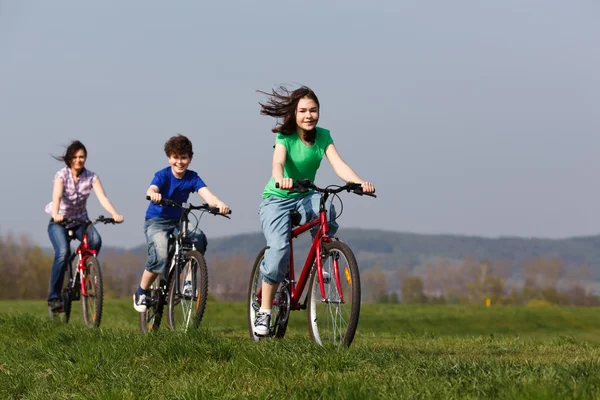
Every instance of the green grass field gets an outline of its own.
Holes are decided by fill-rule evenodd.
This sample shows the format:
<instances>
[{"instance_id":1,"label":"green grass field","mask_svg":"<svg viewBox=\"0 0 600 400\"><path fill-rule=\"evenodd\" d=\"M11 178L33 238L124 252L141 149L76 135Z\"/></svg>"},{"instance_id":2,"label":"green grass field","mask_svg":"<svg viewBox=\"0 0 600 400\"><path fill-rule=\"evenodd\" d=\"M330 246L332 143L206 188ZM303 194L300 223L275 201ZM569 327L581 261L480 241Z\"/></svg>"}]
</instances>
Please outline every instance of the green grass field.
<instances>
[{"instance_id":1,"label":"green grass field","mask_svg":"<svg viewBox=\"0 0 600 400\"><path fill-rule=\"evenodd\" d=\"M44 301L0 302L0 399L25 399L135 399L284 398L435 398L446 399L485 398L600 398L600 310L595 308L557 308L436 306L363 305L356 339L350 349L320 348L309 340L305 311L292 312L287 338L256 343L248 339L244 304L209 302L202 326L199 330L187 333L171 332L166 329L150 335L138 333L138 314L132 309L131 300L108 300L105 305L102 328L91 330L82 326L80 303L75 303L71 324L65 325L47 320Z\"/></svg>"}]
</instances>

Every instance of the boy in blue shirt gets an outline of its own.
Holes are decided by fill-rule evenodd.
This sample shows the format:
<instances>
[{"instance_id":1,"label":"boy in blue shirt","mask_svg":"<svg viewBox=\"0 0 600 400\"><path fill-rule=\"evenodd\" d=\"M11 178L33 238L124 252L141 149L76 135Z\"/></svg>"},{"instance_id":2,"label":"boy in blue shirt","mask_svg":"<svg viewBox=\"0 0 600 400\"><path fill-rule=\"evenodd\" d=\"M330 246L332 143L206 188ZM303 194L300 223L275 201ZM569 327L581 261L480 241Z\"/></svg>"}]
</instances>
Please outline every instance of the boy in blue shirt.
<instances>
[{"instance_id":1,"label":"boy in blue shirt","mask_svg":"<svg viewBox=\"0 0 600 400\"><path fill-rule=\"evenodd\" d=\"M144 227L148 249L148 259L138 288L133 297L134 307L139 313L147 311L146 298L147 290L159 274L164 273L167 265L168 251L168 238L179 226L179 221L182 211L179 207L164 207L157 204L163 198L186 203L190 193L197 192L202 199L211 206L219 208L220 213L227 214L230 208L211 192L196 172L187 169L193 157L192 142L182 134L169 138L164 147L170 166L159 171L155 174L147 193L151 200L146 213ZM194 243L198 251L204 254L207 246L207 238L201 230L189 230L188 236Z\"/></svg>"}]
</instances>

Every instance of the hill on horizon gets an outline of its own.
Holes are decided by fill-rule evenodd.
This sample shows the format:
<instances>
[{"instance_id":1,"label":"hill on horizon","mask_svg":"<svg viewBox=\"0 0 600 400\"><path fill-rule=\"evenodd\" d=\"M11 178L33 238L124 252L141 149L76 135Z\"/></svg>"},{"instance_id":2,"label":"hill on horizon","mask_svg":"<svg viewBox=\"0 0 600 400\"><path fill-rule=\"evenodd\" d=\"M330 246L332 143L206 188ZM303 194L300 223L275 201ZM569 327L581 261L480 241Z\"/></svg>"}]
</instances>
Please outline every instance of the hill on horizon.
<instances>
[{"instance_id":1,"label":"hill on horizon","mask_svg":"<svg viewBox=\"0 0 600 400\"><path fill-rule=\"evenodd\" d=\"M575 237L559 239L509 237L490 238L475 236L444 234L420 234L379 230L345 228L338 232L341 239L352 247L362 270L378 265L387 270L395 270L401 266L414 267L425 263L435 258L458 260L469 258L496 260L505 260L511 262L519 275L519 264L528 258L539 257L551 258L558 257L567 265L578 264L588 264L593 271L595 280L600 280L600 235ZM225 257L235 255L242 255L253 261L260 250L266 244L262 232L256 232L209 239L207 256ZM295 254L305 256L311 237L306 233L294 243ZM109 247L111 251L122 253L132 253L145 256L147 251L145 244L128 249Z\"/></svg>"}]
</instances>

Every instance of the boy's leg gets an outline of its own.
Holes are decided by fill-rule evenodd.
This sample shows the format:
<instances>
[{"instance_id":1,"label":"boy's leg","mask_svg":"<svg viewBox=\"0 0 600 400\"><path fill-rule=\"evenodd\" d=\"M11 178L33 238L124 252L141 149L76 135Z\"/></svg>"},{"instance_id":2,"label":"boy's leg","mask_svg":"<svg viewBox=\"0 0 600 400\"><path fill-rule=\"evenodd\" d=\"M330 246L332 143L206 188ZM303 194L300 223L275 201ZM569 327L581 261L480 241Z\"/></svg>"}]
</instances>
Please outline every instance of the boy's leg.
<instances>
[{"instance_id":1,"label":"boy's leg","mask_svg":"<svg viewBox=\"0 0 600 400\"><path fill-rule=\"evenodd\" d=\"M133 297L134 301L134 308L139 312L143 312L147 310L146 301L145 303L147 290L158 275L165 272L168 259L168 236L173 230L173 222L169 220L158 218L145 220L144 227L144 231L146 236L148 249L148 259L138 289Z\"/></svg>"},{"instance_id":2,"label":"boy's leg","mask_svg":"<svg viewBox=\"0 0 600 400\"><path fill-rule=\"evenodd\" d=\"M189 239L193 242L197 250L203 255L205 254L207 247L207 238L203 231L199 229L195 229L197 230L188 230L187 234Z\"/></svg>"}]
</instances>

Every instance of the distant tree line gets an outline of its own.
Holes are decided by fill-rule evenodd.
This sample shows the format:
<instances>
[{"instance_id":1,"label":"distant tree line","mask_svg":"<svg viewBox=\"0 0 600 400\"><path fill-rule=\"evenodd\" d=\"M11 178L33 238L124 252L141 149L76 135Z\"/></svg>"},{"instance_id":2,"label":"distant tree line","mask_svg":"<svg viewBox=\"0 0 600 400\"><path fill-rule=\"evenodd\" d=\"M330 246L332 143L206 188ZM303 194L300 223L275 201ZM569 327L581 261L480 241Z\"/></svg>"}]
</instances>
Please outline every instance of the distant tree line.
<instances>
[{"instance_id":1,"label":"distant tree line","mask_svg":"<svg viewBox=\"0 0 600 400\"><path fill-rule=\"evenodd\" d=\"M362 302L420 304L485 304L487 300L492 305L512 304L521 305L534 304L588 306L600 305L600 299L595 294L592 268L586 264L567 264L557 257L533 257L525 259L516 270L520 271L519 276L515 276L512 263L505 260L491 260L468 257L461 260L451 260L444 258L434 258L413 267L401 266L391 271L377 266L361 271ZM0 237L0 299L44 299L47 295L52 256L45 253L25 236L16 237L10 234ZM249 275L253 261L245 255L216 256L208 251L207 258L209 273L209 291L217 300L232 301L246 301ZM100 253L100 260L102 265L105 295L112 298L129 297L137 286L146 260L145 256L139 253L113 251L109 249Z\"/></svg>"},{"instance_id":2,"label":"distant tree line","mask_svg":"<svg viewBox=\"0 0 600 400\"><path fill-rule=\"evenodd\" d=\"M427 263L413 268L400 267L395 271L387 271L377 266L361 273L363 301L379 303L434 304L477 304L502 305L508 304L521 305L552 305L595 306L600 305L600 297L595 294L594 287L596 283L592 281L592 270L589 265L567 265L559 258L532 257L524 260L519 269L523 276L514 277L512 264L504 260L494 260L467 258L460 260L434 259Z\"/></svg>"}]
</instances>

